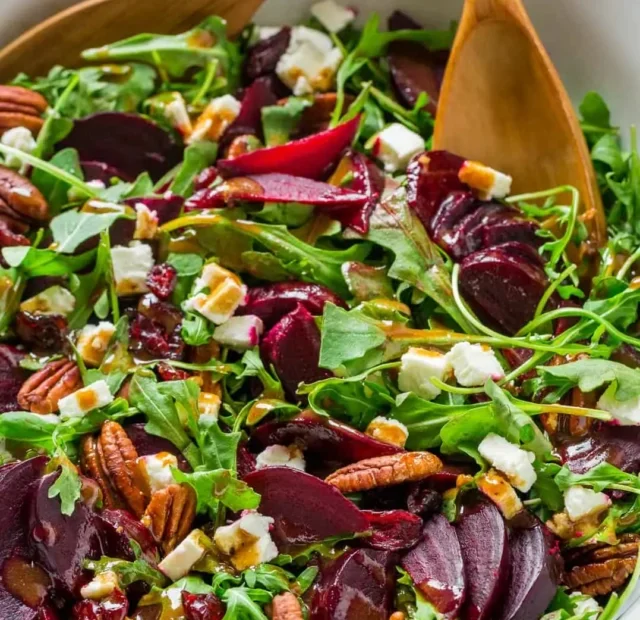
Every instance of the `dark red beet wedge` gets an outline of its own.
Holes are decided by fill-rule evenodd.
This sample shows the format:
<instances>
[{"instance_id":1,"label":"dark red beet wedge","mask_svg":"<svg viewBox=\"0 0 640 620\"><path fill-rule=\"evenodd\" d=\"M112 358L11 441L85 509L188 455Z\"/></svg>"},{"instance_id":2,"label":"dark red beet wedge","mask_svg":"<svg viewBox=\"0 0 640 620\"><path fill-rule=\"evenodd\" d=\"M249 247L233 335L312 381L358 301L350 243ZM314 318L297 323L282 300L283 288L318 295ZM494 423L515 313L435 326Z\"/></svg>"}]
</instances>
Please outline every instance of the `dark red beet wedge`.
<instances>
[{"instance_id":1,"label":"dark red beet wedge","mask_svg":"<svg viewBox=\"0 0 640 620\"><path fill-rule=\"evenodd\" d=\"M17 395L22 385L28 376L28 372L19 366L20 362L24 357L25 353L13 346L7 345L0 345L0 413L20 410L17 400Z\"/></svg>"},{"instance_id":2,"label":"dark red beet wedge","mask_svg":"<svg viewBox=\"0 0 640 620\"><path fill-rule=\"evenodd\" d=\"M310 620L387 620L391 612L393 585L393 555L389 552L366 549L355 549L346 552L326 568L322 570L311 604Z\"/></svg>"},{"instance_id":3,"label":"dark red beet wedge","mask_svg":"<svg viewBox=\"0 0 640 620\"><path fill-rule=\"evenodd\" d=\"M508 219L490 224L485 224L482 234L482 239L481 248L488 248L509 242L518 242L530 245L535 248L539 246L542 240L536 233L539 229L537 223L517 217L513 217Z\"/></svg>"},{"instance_id":4,"label":"dark red beet wedge","mask_svg":"<svg viewBox=\"0 0 640 620\"><path fill-rule=\"evenodd\" d=\"M286 50L290 42L291 30L289 27L285 27L272 36L257 43L248 49L244 68L245 74L249 81L253 81L260 77L274 73L279 60Z\"/></svg>"},{"instance_id":5,"label":"dark red beet wedge","mask_svg":"<svg viewBox=\"0 0 640 620\"><path fill-rule=\"evenodd\" d=\"M170 135L153 122L137 114L114 112L100 112L75 121L73 129L65 139L59 144L60 148L76 148L82 161L101 162L117 169L129 179L134 179L143 172L147 171L153 179L157 180L181 160L181 149L173 141Z\"/></svg>"},{"instance_id":6,"label":"dark red beet wedge","mask_svg":"<svg viewBox=\"0 0 640 620\"><path fill-rule=\"evenodd\" d=\"M407 571L422 594L447 620L457 618L465 598L466 590L463 561L459 542L455 529L442 514L437 514L425 524L422 537L418 545L406 554L401 562L402 567Z\"/></svg>"},{"instance_id":7,"label":"dark red beet wedge","mask_svg":"<svg viewBox=\"0 0 640 620\"><path fill-rule=\"evenodd\" d=\"M502 620L533 620L541 616L555 595L559 583L560 565L559 554L551 554L551 548L553 543L551 535L541 523L537 521L528 529L514 529L509 536L509 547L511 571L507 589L500 606L501 613L497 616Z\"/></svg>"},{"instance_id":8,"label":"dark red beet wedge","mask_svg":"<svg viewBox=\"0 0 640 620\"><path fill-rule=\"evenodd\" d=\"M392 551L407 550L414 546L420 540L422 529L422 519L414 514L403 510L377 511L368 511L362 511L369 523L372 533L371 537L365 538L362 541L365 546L377 549Z\"/></svg>"},{"instance_id":9,"label":"dark red beet wedge","mask_svg":"<svg viewBox=\"0 0 640 620\"><path fill-rule=\"evenodd\" d=\"M526 259L527 253L536 250L527 245L512 243L473 253L464 259L460 265L460 286L465 298L479 316L490 324L496 325L508 334L514 334L532 318L538 303L548 284L544 270ZM504 246L523 246L520 249Z\"/></svg>"},{"instance_id":10,"label":"dark red beet wedge","mask_svg":"<svg viewBox=\"0 0 640 620\"><path fill-rule=\"evenodd\" d=\"M463 506L461 516L456 528L464 562L467 587L467 595L464 617L470 620L489 620L500 605L500 597L506 586L509 574L509 551L506 524L500 512L492 502L475 498Z\"/></svg>"},{"instance_id":11,"label":"dark red beet wedge","mask_svg":"<svg viewBox=\"0 0 640 620\"><path fill-rule=\"evenodd\" d=\"M317 366L320 352L320 333L312 315L302 305L298 304L295 310L285 316L273 326L263 339L260 345L260 350L263 360L268 366L273 365L286 391L290 397L295 398L296 391L300 383L311 383L331 376L330 372Z\"/></svg>"},{"instance_id":12,"label":"dark red beet wedge","mask_svg":"<svg viewBox=\"0 0 640 620\"><path fill-rule=\"evenodd\" d=\"M222 620L225 614L225 610L224 606L218 597L211 593L207 594L193 594L183 590L182 595L182 602L186 620Z\"/></svg>"},{"instance_id":13,"label":"dark red beet wedge","mask_svg":"<svg viewBox=\"0 0 640 620\"><path fill-rule=\"evenodd\" d=\"M72 618L75 620L123 620L127 617L129 605L127 598L123 592L117 590L104 599L98 601L90 600L83 600L75 604L72 610Z\"/></svg>"},{"instance_id":14,"label":"dark red beet wedge","mask_svg":"<svg viewBox=\"0 0 640 620\"><path fill-rule=\"evenodd\" d=\"M219 160L218 165L219 172L226 177L241 176L276 173L295 175L312 179L319 179L338 160L340 156L351 144L356 134L361 117L360 116L329 130L284 145L260 149L232 159Z\"/></svg>"},{"instance_id":15,"label":"dark red beet wedge","mask_svg":"<svg viewBox=\"0 0 640 620\"><path fill-rule=\"evenodd\" d=\"M106 187L110 186L112 179L116 178L129 182L135 180L124 172L115 167L100 161L81 161L80 163L84 176L85 182L97 180L103 182Z\"/></svg>"},{"instance_id":16,"label":"dark red beet wedge","mask_svg":"<svg viewBox=\"0 0 640 620\"><path fill-rule=\"evenodd\" d=\"M96 515L97 525L99 529L103 553L108 556L134 561L135 557L131 544L131 540L140 546L144 559L152 565L156 565L159 560L159 549L149 529L126 510L114 509L106 509Z\"/></svg>"},{"instance_id":17,"label":"dark red beet wedge","mask_svg":"<svg viewBox=\"0 0 640 620\"><path fill-rule=\"evenodd\" d=\"M322 315L325 304L329 302L340 307L347 308L345 302L329 289L321 285L301 282L281 282L263 286L250 288L244 305L239 307L236 314L241 315L257 315L263 322L268 329L284 316L295 309L299 303L314 316Z\"/></svg>"},{"instance_id":18,"label":"dark red beet wedge","mask_svg":"<svg viewBox=\"0 0 640 620\"><path fill-rule=\"evenodd\" d=\"M453 191L448 194L445 199L441 202L432 218L428 229L435 240L444 247L448 247L450 238L453 234L455 226L466 216L479 207L481 203L468 191Z\"/></svg>"},{"instance_id":19,"label":"dark red beet wedge","mask_svg":"<svg viewBox=\"0 0 640 620\"><path fill-rule=\"evenodd\" d=\"M275 519L274 529L272 535L280 551L295 545L300 545L319 541L329 537L351 534L366 531L369 526L369 522L359 509L334 487L307 473L287 467L269 467L257 470L245 476L244 481L261 495L260 512Z\"/></svg>"}]
</instances>

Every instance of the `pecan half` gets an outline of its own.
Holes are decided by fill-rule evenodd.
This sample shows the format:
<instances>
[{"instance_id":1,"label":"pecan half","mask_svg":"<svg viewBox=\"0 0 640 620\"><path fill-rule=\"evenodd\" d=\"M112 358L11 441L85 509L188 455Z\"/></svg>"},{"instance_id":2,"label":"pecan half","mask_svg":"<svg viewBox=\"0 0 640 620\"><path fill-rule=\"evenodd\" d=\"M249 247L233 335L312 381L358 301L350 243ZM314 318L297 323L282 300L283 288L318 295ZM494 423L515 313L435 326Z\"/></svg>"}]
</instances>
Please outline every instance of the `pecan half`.
<instances>
[{"instance_id":1,"label":"pecan half","mask_svg":"<svg viewBox=\"0 0 640 620\"><path fill-rule=\"evenodd\" d=\"M0 85L0 135L9 129L20 126L27 127L34 135L40 130L44 122L41 116L48 107L46 99L40 94L25 88L16 86Z\"/></svg>"},{"instance_id":2,"label":"pecan half","mask_svg":"<svg viewBox=\"0 0 640 620\"><path fill-rule=\"evenodd\" d=\"M58 411L58 401L62 398L83 387L79 369L75 363L66 359L51 361L30 377L22 386L17 396L18 403L23 409L40 414L49 414Z\"/></svg>"},{"instance_id":3,"label":"pecan half","mask_svg":"<svg viewBox=\"0 0 640 620\"><path fill-rule=\"evenodd\" d=\"M50 214L48 203L40 191L27 179L15 171L4 166L0 166L0 212L20 221L33 222L44 222L48 221Z\"/></svg>"},{"instance_id":4,"label":"pecan half","mask_svg":"<svg viewBox=\"0 0 640 620\"><path fill-rule=\"evenodd\" d=\"M169 553L173 549L185 538L190 531L196 512L196 498L193 489L185 485L172 484L165 488L155 492L142 518L142 523L149 528L157 542L160 543L165 553Z\"/></svg>"},{"instance_id":5,"label":"pecan half","mask_svg":"<svg viewBox=\"0 0 640 620\"><path fill-rule=\"evenodd\" d=\"M108 421L103 424L98 437L88 436L83 439L81 445L81 467L84 473L94 479L102 490L105 506L109 508L127 508L139 518L143 515L146 504L145 496L135 481L136 460L138 456L137 451L121 425L112 421Z\"/></svg>"},{"instance_id":6,"label":"pecan half","mask_svg":"<svg viewBox=\"0 0 640 620\"><path fill-rule=\"evenodd\" d=\"M302 620L304 618L300 604L296 596L290 592L284 592L274 597L272 603L272 620Z\"/></svg>"},{"instance_id":7,"label":"pecan half","mask_svg":"<svg viewBox=\"0 0 640 620\"><path fill-rule=\"evenodd\" d=\"M346 466L337 470L326 478L326 482L336 487L343 493L349 493L398 484L405 482L422 480L438 472L442 467L442 463L439 458L428 452L405 452L363 460Z\"/></svg>"}]
</instances>

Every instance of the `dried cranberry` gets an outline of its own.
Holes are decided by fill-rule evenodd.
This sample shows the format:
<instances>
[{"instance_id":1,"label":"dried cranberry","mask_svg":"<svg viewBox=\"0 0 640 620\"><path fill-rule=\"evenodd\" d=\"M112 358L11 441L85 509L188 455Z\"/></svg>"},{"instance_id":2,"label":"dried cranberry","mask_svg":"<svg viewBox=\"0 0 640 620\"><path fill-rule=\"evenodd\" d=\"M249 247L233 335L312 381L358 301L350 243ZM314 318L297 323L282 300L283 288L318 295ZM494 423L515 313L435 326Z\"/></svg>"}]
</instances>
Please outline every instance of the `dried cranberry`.
<instances>
[{"instance_id":1,"label":"dried cranberry","mask_svg":"<svg viewBox=\"0 0 640 620\"><path fill-rule=\"evenodd\" d=\"M215 167L211 166L206 168L201 172L197 175L194 181L194 188L196 191L208 188L216 179L218 176L218 172Z\"/></svg>"},{"instance_id":2,"label":"dried cranberry","mask_svg":"<svg viewBox=\"0 0 640 620\"><path fill-rule=\"evenodd\" d=\"M162 263L154 266L147 276L146 283L149 289L161 300L166 300L170 296L174 289L177 281L177 271L173 266L167 263Z\"/></svg>"},{"instance_id":3,"label":"dried cranberry","mask_svg":"<svg viewBox=\"0 0 640 620\"><path fill-rule=\"evenodd\" d=\"M407 499L407 507L408 511L424 518L428 517L439 511L442 505L442 496L436 491L417 484L411 491Z\"/></svg>"},{"instance_id":4,"label":"dried cranberry","mask_svg":"<svg viewBox=\"0 0 640 620\"><path fill-rule=\"evenodd\" d=\"M156 370L158 374L163 381L169 381L184 380L188 379L190 375L187 371L173 367L168 364L162 362L157 365Z\"/></svg>"},{"instance_id":5,"label":"dried cranberry","mask_svg":"<svg viewBox=\"0 0 640 620\"><path fill-rule=\"evenodd\" d=\"M88 600L81 601L75 604L72 610L72 617L77 620L124 620L128 612L128 600L122 591L116 591L107 598L100 601Z\"/></svg>"},{"instance_id":6,"label":"dried cranberry","mask_svg":"<svg viewBox=\"0 0 640 620\"><path fill-rule=\"evenodd\" d=\"M272 36L259 42L250 48L247 55L245 63L245 74L249 81L253 81L257 78L273 73L280 58L285 52L289 44L291 35L291 28L285 27Z\"/></svg>"},{"instance_id":7,"label":"dried cranberry","mask_svg":"<svg viewBox=\"0 0 640 620\"><path fill-rule=\"evenodd\" d=\"M186 620L221 620L225 614L224 606L218 597L211 593L207 594L193 594L183 590L182 595L182 602Z\"/></svg>"},{"instance_id":8,"label":"dried cranberry","mask_svg":"<svg viewBox=\"0 0 640 620\"><path fill-rule=\"evenodd\" d=\"M169 333L158 323L140 314L136 314L130 326L129 335L131 340L130 349L135 353L141 353L146 354L153 358L172 359L181 359L185 346L184 341L181 339L179 327Z\"/></svg>"},{"instance_id":9,"label":"dried cranberry","mask_svg":"<svg viewBox=\"0 0 640 620\"><path fill-rule=\"evenodd\" d=\"M16 332L19 338L26 344L31 345L34 349L44 352L54 352L58 353L65 349L67 343L68 325L67 320L64 316L56 314L33 314L25 312L19 312L16 316Z\"/></svg>"},{"instance_id":10,"label":"dried cranberry","mask_svg":"<svg viewBox=\"0 0 640 620\"><path fill-rule=\"evenodd\" d=\"M27 377L27 372L19 366L21 359L25 356L24 352L10 345L0 345L0 413L11 411L15 411L20 409L17 402L17 395L20 388Z\"/></svg>"}]
</instances>

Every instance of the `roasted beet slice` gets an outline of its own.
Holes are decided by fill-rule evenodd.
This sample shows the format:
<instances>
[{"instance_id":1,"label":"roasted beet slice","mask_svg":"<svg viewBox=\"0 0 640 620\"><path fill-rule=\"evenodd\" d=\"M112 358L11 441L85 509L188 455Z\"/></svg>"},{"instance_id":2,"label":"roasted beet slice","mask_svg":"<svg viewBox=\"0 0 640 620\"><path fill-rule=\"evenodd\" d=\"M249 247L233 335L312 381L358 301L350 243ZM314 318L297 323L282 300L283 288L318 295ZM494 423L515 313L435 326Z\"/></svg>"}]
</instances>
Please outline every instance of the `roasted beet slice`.
<instances>
[{"instance_id":1,"label":"roasted beet slice","mask_svg":"<svg viewBox=\"0 0 640 620\"><path fill-rule=\"evenodd\" d=\"M113 178L117 178L129 182L133 181L134 179L114 166L105 163L100 161L82 161L80 163L84 176L85 181L102 181L106 187L109 187Z\"/></svg>"},{"instance_id":2,"label":"roasted beet slice","mask_svg":"<svg viewBox=\"0 0 640 620\"><path fill-rule=\"evenodd\" d=\"M475 496L472 501L465 501L456 529L464 562L467 588L464 617L470 620L488 620L493 617L494 611L499 607L500 597L508 581L509 569L509 550L506 524L500 512L493 503Z\"/></svg>"},{"instance_id":3,"label":"roasted beet slice","mask_svg":"<svg viewBox=\"0 0 640 620\"><path fill-rule=\"evenodd\" d=\"M153 122L136 114L116 112L100 112L75 121L73 129L60 144L60 148L76 148L82 161L102 162L117 169L128 178L133 179L146 170L156 181L181 160L181 150L172 139L170 135Z\"/></svg>"},{"instance_id":4,"label":"roasted beet slice","mask_svg":"<svg viewBox=\"0 0 640 620\"><path fill-rule=\"evenodd\" d=\"M17 400L17 395L20 388L28 376L28 372L19 366L20 362L24 357L25 353L13 346L7 345L0 345L0 413L20 410Z\"/></svg>"},{"instance_id":5,"label":"roasted beet slice","mask_svg":"<svg viewBox=\"0 0 640 620\"><path fill-rule=\"evenodd\" d=\"M51 590L52 583L47 573L30 559L22 555L16 554L6 559L2 565L0 577L0 587L29 607L36 609L43 605ZM1 606L0 611L5 611Z\"/></svg>"},{"instance_id":6,"label":"roasted beet slice","mask_svg":"<svg viewBox=\"0 0 640 620\"><path fill-rule=\"evenodd\" d=\"M455 529L443 514L437 514L425 524L421 539L417 546L407 553L401 561L402 567L407 571L422 594L447 620L457 618L465 598L466 591L464 567L459 541Z\"/></svg>"},{"instance_id":7,"label":"roasted beet slice","mask_svg":"<svg viewBox=\"0 0 640 620\"><path fill-rule=\"evenodd\" d=\"M422 527L422 519L414 514L403 510L391 510L389 511L362 511L369 523L372 535L362 540L363 544L371 548L392 551L407 550L417 544L421 537Z\"/></svg>"},{"instance_id":8,"label":"roasted beet slice","mask_svg":"<svg viewBox=\"0 0 640 620\"><path fill-rule=\"evenodd\" d=\"M312 315L299 303L295 309L273 326L263 339L260 345L261 356L267 365L273 365L279 378L290 397L295 398L296 391L300 383L310 383L332 376L329 371L318 367L318 363L320 351L320 333Z\"/></svg>"},{"instance_id":9,"label":"roasted beet slice","mask_svg":"<svg viewBox=\"0 0 640 620\"><path fill-rule=\"evenodd\" d=\"M145 429L145 423L136 422L125 426L125 430L129 438L133 444L139 456L144 456L156 454L160 452L168 452L176 456L178 460L178 467L184 471L189 471L190 467L179 449L172 443L166 439L148 433Z\"/></svg>"},{"instance_id":10,"label":"roasted beet slice","mask_svg":"<svg viewBox=\"0 0 640 620\"><path fill-rule=\"evenodd\" d=\"M518 217L511 218L485 225L482 234L482 248L488 248L508 242L518 242L530 245L536 249L541 243L542 239L536 235L539 228L536 222Z\"/></svg>"},{"instance_id":11,"label":"roasted beet slice","mask_svg":"<svg viewBox=\"0 0 640 620\"><path fill-rule=\"evenodd\" d=\"M261 149L237 157L233 159L226 159L218 162L218 168L221 174L227 177L277 173L295 175L313 179L320 179L339 158L343 152L352 142L356 134L360 121L360 116L353 119L334 128L284 145Z\"/></svg>"},{"instance_id":12,"label":"roasted beet slice","mask_svg":"<svg viewBox=\"0 0 640 620\"><path fill-rule=\"evenodd\" d=\"M236 315L257 315L268 329L285 315L296 309L297 305L301 304L313 315L322 315L325 304L329 302L341 307L346 308L345 302L329 289L321 285L317 284L298 282L281 282L249 289L245 304L238 309Z\"/></svg>"},{"instance_id":13,"label":"roasted beet slice","mask_svg":"<svg viewBox=\"0 0 640 620\"><path fill-rule=\"evenodd\" d=\"M369 522L360 510L334 487L307 473L288 467L269 467L257 470L245 476L244 481L261 495L260 512L275 519L274 529L272 535L280 551L291 546L316 542L329 537L363 532L369 528Z\"/></svg>"},{"instance_id":14,"label":"roasted beet slice","mask_svg":"<svg viewBox=\"0 0 640 620\"><path fill-rule=\"evenodd\" d=\"M222 620L225 614L225 607L219 598L212 593L206 594L193 594L183 590L182 595L182 602L186 620Z\"/></svg>"},{"instance_id":15,"label":"roasted beet slice","mask_svg":"<svg viewBox=\"0 0 640 620\"><path fill-rule=\"evenodd\" d=\"M284 27L272 36L261 41L249 48L245 61L244 70L248 81L253 81L260 77L274 73L279 60L286 50L289 44L292 30L288 27Z\"/></svg>"},{"instance_id":16,"label":"roasted beet slice","mask_svg":"<svg viewBox=\"0 0 640 620\"><path fill-rule=\"evenodd\" d=\"M479 207L481 203L476 199L471 192L465 191L454 191L449 193L445 199L441 202L431 220L428 229L434 239L444 247L449 246L449 239L453 233L455 226L466 216Z\"/></svg>"},{"instance_id":17,"label":"roasted beet slice","mask_svg":"<svg viewBox=\"0 0 640 620\"><path fill-rule=\"evenodd\" d=\"M103 553L108 556L129 560L134 560L135 556L131 545L131 541L138 544L142 551L144 559L154 566L159 560L159 550L150 530L126 510L114 509L106 509L96 515L97 525L100 531Z\"/></svg>"},{"instance_id":18,"label":"roasted beet slice","mask_svg":"<svg viewBox=\"0 0 640 620\"><path fill-rule=\"evenodd\" d=\"M501 613L497 616L502 620L531 620L541 616L555 595L559 583L560 565L559 554L552 554L553 538L543 524L535 520L529 528L513 529L509 536L510 576L505 595L501 599Z\"/></svg>"},{"instance_id":19,"label":"roasted beet slice","mask_svg":"<svg viewBox=\"0 0 640 620\"><path fill-rule=\"evenodd\" d=\"M465 258L460 265L460 286L465 298L479 316L490 324L496 325L508 334L514 334L532 318L538 303L548 284L546 276L542 268L527 260L530 252L536 253L534 249L524 244L510 243L473 253Z\"/></svg>"},{"instance_id":20,"label":"roasted beet slice","mask_svg":"<svg viewBox=\"0 0 640 620\"><path fill-rule=\"evenodd\" d=\"M311 605L310 620L386 620L390 617L393 589L393 556L390 552L367 549L355 549L346 552L321 572Z\"/></svg>"}]
</instances>

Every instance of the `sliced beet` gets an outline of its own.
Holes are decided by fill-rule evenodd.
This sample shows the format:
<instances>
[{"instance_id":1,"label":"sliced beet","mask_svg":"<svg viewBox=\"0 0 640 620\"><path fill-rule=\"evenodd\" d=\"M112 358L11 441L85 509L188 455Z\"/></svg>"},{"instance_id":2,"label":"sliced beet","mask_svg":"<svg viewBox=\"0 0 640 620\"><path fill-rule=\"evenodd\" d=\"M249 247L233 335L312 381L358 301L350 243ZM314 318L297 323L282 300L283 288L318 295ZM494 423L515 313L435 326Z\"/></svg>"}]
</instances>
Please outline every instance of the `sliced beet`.
<instances>
[{"instance_id":1,"label":"sliced beet","mask_svg":"<svg viewBox=\"0 0 640 620\"><path fill-rule=\"evenodd\" d=\"M476 497L464 504L456 529L464 562L467 588L464 617L470 620L489 620L499 607L502 594L508 581L509 571L509 550L506 524L499 510L489 501Z\"/></svg>"},{"instance_id":2,"label":"sliced beet","mask_svg":"<svg viewBox=\"0 0 640 620\"><path fill-rule=\"evenodd\" d=\"M289 467L267 467L253 472L244 477L244 481L261 495L260 512L275 519L272 535L280 551L291 546L312 543L334 536L346 535L366 531L369 526L369 522L359 509L339 492L336 488L309 474Z\"/></svg>"},{"instance_id":3,"label":"sliced beet","mask_svg":"<svg viewBox=\"0 0 640 620\"><path fill-rule=\"evenodd\" d=\"M109 187L113 178L118 178L124 181L130 182L135 180L124 172L113 166L100 161L81 161L80 163L84 176L84 181L100 181L104 183L106 187Z\"/></svg>"},{"instance_id":4,"label":"sliced beet","mask_svg":"<svg viewBox=\"0 0 640 620\"><path fill-rule=\"evenodd\" d=\"M126 510L114 509L106 509L96 515L104 555L132 561L136 558L130 541L137 543L141 549L144 559L152 565L158 564L159 558L159 550L150 530Z\"/></svg>"},{"instance_id":5,"label":"sliced beet","mask_svg":"<svg viewBox=\"0 0 640 620\"><path fill-rule=\"evenodd\" d=\"M261 356L268 366L273 365L286 391L290 397L295 398L296 391L300 383L311 383L331 376L330 371L318 367L320 348L320 333L313 316L299 303L295 310L286 315L277 323L273 326L262 340L260 347Z\"/></svg>"},{"instance_id":6,"label":"sliced beet","mask_svg":"<svg viewBox=\"0 0 640 620\"><path fill-rule=\"evenodd\" d=\"M367 549L353 549L345 553L322 571L312 599L310 616L311 620L387 620L391 613L393 586L393 556L390 552Z\"/></svg>"},{"instance_id":7,"label":"sliced beet","mask_svg":"<svg viewBox=\"0 0 640 620\"><path fill-rule=\"evenodd\" d=\"M510 576L506 593L501 599L499 620L532 620L541 616L555 595L559 582L560 567L559 563L559 554L552 554L553 537L539 521L535 521L529 528L513 529L509 536Z\"/></svg>"},{"instance_id":8,"label":"sliced beet","mask_svg":"<svg viewBox=\"0 0 640 620\"><path fill-rule=\"evenodd\" d=\"M17 395L22 385L28 376L28 372L20 367L20 362L25 356L24 352L11 345L0 345L0 413L20 410L17 400Z\"/></svg>"},{"instance_id":9,"label":"sliced beet","mask_svg":"<svg viewBox=\"0 0 640 620\"><path fill-rule=\"evenodd\" d=\"M152 435L145 430L145 423L135 423L129 424L124 427L127 435L133 444L139 456L144 456L156 454L160 452L168 452L176 456L178 460L178 467L184 471L189 471L190 467L179 449L171 442L164 438Z\"/></svg>"},{"instance_id":10,"label":"sliced beet","mask_svg":"<svg viewBox=\"0 0 640 620\"><path fill-rule=\"evenodd\" d=\"M400 452L403 450L391 444L377 440L347 425L328 417L320 416L310 411L306 411L291 420L267 422L257 427L252 434L252 440L264 447L277 444L282 445L296 444L307 454L315 455L325 461L341 465Z\"/></svg>"},{"instance_id":11,"label":"sliced beet","mask_svg":"<svg viewBox=\"0 0 640 620\"><path fill-rule=\"evenodd\" d=\"M331 214L335 210L360 210L368 203L368 195L302 177L279 173L268 173L230 179L212 188L202 190L189 199L185 206L186 210L209 208L233 207L239 202L260 203L269 202L306 204L315 206Z\"/></svg>"},{"instance_id":12,"label":"sliced beet","mask_svg":"<svg viewBox=\"0 0 640 620\"><path fill-rule=\"evenodd\" d=\"M401 561L401 565L409 574L423 596L447 619L457 618L465 598L466 590L464 567L459 541L455 529L443 514L437 514L425 524L420 541L417 546L407 553Z\"/></svg>"},{"instance_id":13,"label":"sliced beet","mask_svg":"<svg viewBox=\"0 0 640 620\"><path fill-rule=\"evenodd\" d=\"M268 329L285 315L294 310L299 303L306 308L312 315L318 316L322 314L325 304L329 302L341 307L346 308L345 302L329 289L319 284L293 282L281 282L249 289L245 304L238 309L236 315L254 315L259 317Z\"/></svg>"},{"instance_id":14,"label":"sliced beet","mask_svg":"<svg viewBox=\"0 0 640 620\"><path fill-rule=\"evenodd\" d=\"M81 161L101 162L118 169L130 179L134 179L140 174L147 171L155 181L181 161L181 150L168 133L151 121L137 114L114 112L100 112L75 121L73 129L65 139L60 143L59 148L75 148L78 152Z\"/></svg>"},{"instance_id":15,"label":"sliced beet","mask_svg":"<svg viewBox=\"0 0 640 620\"><path fill-rule=\"evenodd\" d=\"M236 464L237 462L237 474L240 479L252 472L256 470L256 457L250 452L245 444L238 445Z\"/></svg>"},{"instance_id":16,"label":"sliced beet","mask_svg":"<svg viewBox=\"0 0 640 620\"><path fill-rule=\"evenodd\" d=\"M371 536L363 539L363 544L370 548L393 551L406 550L417 544L421 537L422 529L422 519L414 514L403 510L377 511L368 511L363 511L372 532Z\"/></svg>"},{"instance_id":17,"label":"sliced beet","mask_svg":"<svg viewBox=\"0 0 640 620\"><path fill-rule=\"evenodd\" d=\"M526 259L528 252L536 250L523 244L505 244L494 248L476 252L466 257L460 265L460 286L465 298L479 316L488 323L497 326L508 334L514 334L532 318L538 303L548 284L546 276L542 268ZM503 247L507 245L519 245L523 248Z\"/></svg>"},{"instance_id":18,"label":"sliced beet","mask_svg":"<svg viewBox=\"0 0 640 620\"><path fill-rule=\"evenodd\" d=\"M13 620L40 620L41 618L38 610L28 606L8 592L0 580L0 611L1 617Z\"/></svg>"},{"instance_id":19,"label":"sliced beet","mask_svg":"<svg viewBox=\"0 0 640 620\"><path fill-rule=\"evenodd\" d=\"M518 217L511 218L485 225L482 231L482 248L488 248L508 242L518 242L530 245L535 248L539 246L542 240L536 234L540 227L535 222Z\"/></svg>"},{"instance_id":20,"label":"sliced beet","mask_svg":"<svg viewBox=\"0 0 640 620\"><path fill-rule=\"evenodd\" d=\"M289 44L292 30L288 27L284 27L272 36L261 41L250 47L247 53L244 68L245 74L248 80L252 81L262 76L266 76L275 72L276 66L280 58L285 52Z\"/></svg>"},{"instance_id":21,"label":"sliced beet","mask_svg":"<svg viewBox=\"0 0 640 620\"><path fill-rule=\"evenodd\" d=\"M320 179L339 158L343 151L350 146L357 132L361 117L357 117L351 120L326 131L282 145L261 149L230 159L220 160L217 165L221 174L226 177L241 176L276 173L296 175L312 179Z\"/></svg>"}]
</instances>

